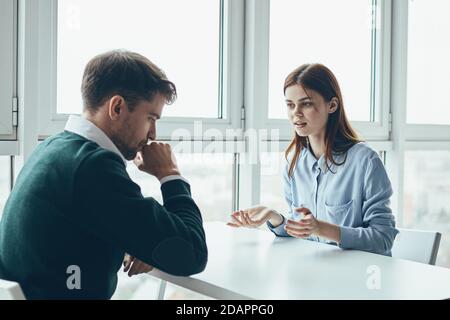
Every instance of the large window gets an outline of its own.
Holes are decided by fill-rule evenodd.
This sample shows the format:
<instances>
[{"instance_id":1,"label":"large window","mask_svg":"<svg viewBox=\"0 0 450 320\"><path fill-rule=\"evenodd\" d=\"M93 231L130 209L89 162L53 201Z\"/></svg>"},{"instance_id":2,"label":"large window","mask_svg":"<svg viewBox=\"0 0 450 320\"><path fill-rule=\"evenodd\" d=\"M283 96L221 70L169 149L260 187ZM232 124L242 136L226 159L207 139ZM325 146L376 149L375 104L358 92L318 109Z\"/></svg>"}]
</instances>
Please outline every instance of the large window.
<instances>
[{"instance_id":1,"label":"large window","mask_svg":"<svg viewBox=\"0 0 450 320\"><path fill-rule=\"evenodd\" d=\"M232 211L232 181L233 155L221 153L179 153L175 155L182 175L188 180L191 186L192 196L201 210L204 221L226 221ZM143 195L153 197L163 204L160 189L160 184L157 179L144 172L139 171L135 165L130 163L127 169L133 181L139 184Z\"/></svg>"},{"instance_id":2,"label":"large window","mask_svg":"<svg viewBox=\"0 0 450 320\"><path fill-rule=\"evenodd\" d=\"M283 186L283 171L284 171L286 162L284 153L274 152L261 153L261 177L260 200L261 204L286 215L288 209L288 205L284 197Z\"/></svg>"},{"instance_id":3,"label":"large window","mask_svg":"<svg viewBox=\"0 0 450 320\"><path fill-rule=\"evenodd\" d=\"M450 10L450 0L409 0L408 35L408 62L407 83L408 87L407 102L407 123L421 124L450 125L450 102L446 97L450 83L448 76L450 72L450 21L448 17Z\"/></svg>"},{"instance_id":4,"label":"large window","mask_svg":"<svg viewBox=\"0 0 450 320\"><path fill-rule=\"evenodd\" d=\"M127 49L143 54L165 71L169 79L177 85L178 99L171 107L164 109L164 116L172 116L217 118L221 116L219 100L220 28L220 0L198 0L194 1L176 0L127 0L95 0L91 1L75 0L58 1L57 56L57 113L80 113L82 109L80 87L83 69L88 61L95 55L113 49Z\"/></svg>"},{"instance_id":5,"label":"large window","mask_svg":"<svg viewBox=\"0 0 450 320\"><path fill-rule=\"evenodd\" d=\"M404 201L403 220L404 227L411 228L438 231L442 233L441 243L438 255L437 265L450 267L450 200L449 196L450 192L450 151L406 151L405 156Z\"/></svg>"},{"instance_id":6,"label":"large window","mask_svg":"<svg viewBox=\"0 0 450 320\"><path fill-rule=\"evenodd\" d=\"M269 103L268 108L269 118L275 118L286 119L286 113L283 94L283 86L286 76L297 67L305 63L321 63L326 65L334 72L340 83L344 98L347 113L351 121L372 121L371 116L372 56L372 25L372 17L376 17L374 8L376 2L369 0L348 0L344 1L326 0L278 0L270 2L270 26Z\"/></svg>"}]
</instances>

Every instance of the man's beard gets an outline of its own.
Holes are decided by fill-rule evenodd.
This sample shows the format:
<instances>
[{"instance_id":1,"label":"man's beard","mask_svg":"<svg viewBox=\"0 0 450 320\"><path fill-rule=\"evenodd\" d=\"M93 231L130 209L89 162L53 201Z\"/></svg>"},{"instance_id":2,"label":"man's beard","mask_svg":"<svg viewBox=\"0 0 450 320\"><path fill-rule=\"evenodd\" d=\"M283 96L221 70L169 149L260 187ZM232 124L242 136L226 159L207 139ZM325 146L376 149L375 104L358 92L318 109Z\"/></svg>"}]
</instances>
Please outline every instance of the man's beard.
<instances>
[{"instance_id":1,"label":"man's beard","mask_svg":"<svg viewBox=\"0 0 450 320\"><path fill-rule=\"evenodd\" d=\"M120 137L116 136L115 135L112 140L125 159L129 161L134 159L135 158L138 151L138 149L137 147L133 148L129 147Z\"/></svg>"}]
</instances>

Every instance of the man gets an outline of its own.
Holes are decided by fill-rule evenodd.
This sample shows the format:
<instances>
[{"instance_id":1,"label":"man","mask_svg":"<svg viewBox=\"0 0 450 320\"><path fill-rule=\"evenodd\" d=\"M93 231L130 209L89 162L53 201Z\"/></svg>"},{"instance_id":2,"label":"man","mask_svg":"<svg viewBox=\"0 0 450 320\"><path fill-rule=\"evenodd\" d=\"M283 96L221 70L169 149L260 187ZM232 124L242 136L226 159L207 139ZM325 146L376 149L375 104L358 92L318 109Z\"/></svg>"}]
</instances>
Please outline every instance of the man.
<instances>
[{"instance_id":1,"label":"man","mask_svg":"<svg viewBox=\"0 0 450 320\"><path fill-rule=\"evenodd\" d=\"M161 116L165 103L171 103L176 97L176 88L158 67L139 54L125 51L111 51L93 58L85 68L81 88L84 107L82 117L70 117L63 132L47 139L38 146L23 168L7 202L0 226L0 278L19 282L28 299L109 299L117 287L117 274L126 253L131 254L124 263L131 274L148 271L152 266L175 275L186 276L203 271L207 261L207 249L200 211L191 196L190 186L180 173L169 144L147 141L156 139L156 122ZM159 179L164 202L163 206L152 198L143 198L139 187L129 177L126 170L126 160L134 160L139 169Z\"/></svg>"}]
</instances>

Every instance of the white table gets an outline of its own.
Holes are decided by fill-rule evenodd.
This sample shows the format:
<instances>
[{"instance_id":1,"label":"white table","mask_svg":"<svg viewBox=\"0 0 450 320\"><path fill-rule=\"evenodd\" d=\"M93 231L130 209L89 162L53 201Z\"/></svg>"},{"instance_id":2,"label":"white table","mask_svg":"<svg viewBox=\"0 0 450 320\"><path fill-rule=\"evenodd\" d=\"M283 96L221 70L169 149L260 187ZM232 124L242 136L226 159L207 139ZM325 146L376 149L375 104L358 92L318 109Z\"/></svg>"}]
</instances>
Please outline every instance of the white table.
<instances>
[{"instance_id":1,"label":"white table","mask_svg":"<svg viewBox=\"0 0 450 320\"><path fill-rule=\"evenodd\" d=\"M224 222L209 222L205 226L209 255L207 267L202 273L189 277L178 277L169 275L158 270L154 270L149 274L163 280L159 298L163 298L163 294L166 281L216 299L391 299L443 299L450 298L450 269L433 266L359 251L343 250L335 246L300 239L276 237L271 232L242 228L237 229L226 226Z\"/></svg>"}]
</instances>

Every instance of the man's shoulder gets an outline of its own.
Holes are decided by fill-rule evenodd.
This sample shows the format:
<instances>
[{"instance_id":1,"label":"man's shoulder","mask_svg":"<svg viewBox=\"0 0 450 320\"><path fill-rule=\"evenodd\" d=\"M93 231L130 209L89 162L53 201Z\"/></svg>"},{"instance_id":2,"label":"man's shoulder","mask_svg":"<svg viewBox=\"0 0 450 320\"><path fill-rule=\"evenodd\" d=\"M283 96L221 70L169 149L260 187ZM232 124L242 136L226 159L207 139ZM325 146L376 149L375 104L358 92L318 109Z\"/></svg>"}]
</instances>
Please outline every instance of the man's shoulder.
<instances>
[{"instance_id":1,"label":"man's shoulder","mask_svg":"<svg viewBox=\"0 0 450 320\"><path fill-rule=\"evenodd\" d=\"M80 162L82 162L84 166L112 166L116 167L117 166L125 168L124 162L119 155L109 150L99 147L93 147L89 145L86 145L81 152L83 154L80 158Z\"/></svg>"},{"instance_id":2,"label":"man's shoulder","mask_svg":"<svg viewBox=\"0 0 450 320\"><path fill-rule=\"evenodd\" d=\"M108 173L118 174L126 172L126 168L123 161L119 155L109 150L99 147L96 143L95 145L89 144L85 144L79 151L80 155L77 156L78 160L77 172L79 173L87 171L93 174Z\"/></svg>"},{"instance_id":3,"label":"man's shoulder","mask_svg":"<svg viewBox=\"0 0 450 320\"><path fill-rule=\"evenodd\" d=\"M67 131L62 132L54 135L47 138L40 144L38 148L50 151L67 152L72 152L77 149L82 149L83 151L87 151L94 150L100 148L98 144L81 136L71 132Z\"/></svg>"},{"instance_id":4,"label":"man's shoulder","mask_svg":"<svg viewBox=\"0 0 450 320\"><path fill-rule=\"evenodd\" d=\"M75 133L65 131L48 138L42 143L42 147L57 156L61 156L64 154L76 162L94 162L111 161L123 163L122 159L116 154L99 146L96 142L89 140Z\"/></svg>"}]
</instances>

